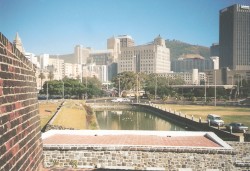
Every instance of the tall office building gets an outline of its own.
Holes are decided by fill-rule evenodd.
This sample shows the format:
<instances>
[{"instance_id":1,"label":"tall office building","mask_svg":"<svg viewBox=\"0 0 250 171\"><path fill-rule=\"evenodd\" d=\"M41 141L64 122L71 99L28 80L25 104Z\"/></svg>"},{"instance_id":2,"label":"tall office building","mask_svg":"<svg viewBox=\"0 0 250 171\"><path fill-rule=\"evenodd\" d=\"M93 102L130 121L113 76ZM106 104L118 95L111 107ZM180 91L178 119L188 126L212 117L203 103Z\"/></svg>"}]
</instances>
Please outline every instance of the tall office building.
<instances>
[{"instance_id":1,"label":"tall office building","mask_svg":"<svg viewBox=\"0 0 250 171\"><path fill-rule=\"evenodd\" d=\"M211 47L210 45L210 56L219 56L219 44L217 43L213 43Z\"/></svg>"},{"instance_id":2,"label":"tall office building","mask_svg":"<svg viewBox=\"0 0 250 171\"><path fill-rule=\"evenodd\" d=\"M86 48L81 45L76 45L74 49L75 60L72 62L79 64L85 64L87 63L87 59L89 56L89 54L91 50L88 48Z\"/></svg>"},{"instance_id":3,"label":"tall office building","mask_svg":"<svg viewBox=\"0 0 250 171\"><path fill-rule=\"evenodd\" d=\"M170 52L168 48L166 48L164 39L163 39L159 36L157 37L156 37L152 43L145 45L143 45L128 47L121 48L121 55L119 56L118 63L118 73L125 72L123 71L128 71L150 73L166 73L170 72Z\"/></svg>"},{"instance_id":4,"label":"tall office building","mask_svg":"<svg viewBox=\"0 0 250 171\"><path fill-rule=\"evenodd\" d=\"M49 54L41 54L40 57L40 61L41 69L46 69L46 68L49 64L49 57L50 59Z\"/></svg>"},{"instance_id":5,"label":"tall office building","mask_svg":"<svg viewBox=\"0 0 250 171\"><path fill-rule=\"evenodd\" d=\"M52 79L59 80L60 80L64 78L65 74L65 64L63 59L55 58L49 58L48 63L48 64L47 68L50 73L52 71L54 75L54 78Z\"/></svg>"},{"instance_id":6,"label":"tall office building","mask_svg":"<svg viewBox=\"0 0 250 171\"><path fill-rule=\"evenodd\" d=\"M119 54L121 53L120 50L120 45L121 47L120 43L120 39L113 37L112 37L108 39L107 42L107 49L111 50L109 49L113 50L113 61L117 61L118 59Z\"/></svg>"},{"instance_id":7,"label":"tall office building","mask_svg":"<svg viewBox=\"0 0 250 171\"><path fill-rule=\"evenodd\" d=\"M200 72L204 72L206 70L213 69L214 67L214 60L213 58L207 59L198 54L182 54L178 59L174 60L171 61L171 71L178 72L190 72L194 69L198 69Z\"/></svg>"},{"instance_id":8,"label":"tall office building","mask_svg":"<svg viewBox=\"0 0 250 171\"><path fill-rule=\"evenodd\" d=\"M218 70L219 68L219 60L220 60L218 56L211 56L210 58L212 61L212 68L209 69L213 69Z\"/></svg>"},{"instance_id":9,"label":"tall office building","mask_svg":"<svg viewBox=\"0 0 250 171\"><path fill-rule=\"evenodd\" d=\"M220 19L219 38L220 68L224 67L228 67L234 70L250 70L250 6L240 5L237 4L220 10Z\"/></svg>"},{"instance_id":10,"label":"tall office building","mask_svg":"<svg viewBox=\"0 0 250 171\"><path fill-rule=\"evenodd\" d=\"M131 36L127 35L120 35L115 38L118 38L120 40L120 44L121 48L127 47L131 47L135 45L134 41Z\"/></svg>"}]
</instances>

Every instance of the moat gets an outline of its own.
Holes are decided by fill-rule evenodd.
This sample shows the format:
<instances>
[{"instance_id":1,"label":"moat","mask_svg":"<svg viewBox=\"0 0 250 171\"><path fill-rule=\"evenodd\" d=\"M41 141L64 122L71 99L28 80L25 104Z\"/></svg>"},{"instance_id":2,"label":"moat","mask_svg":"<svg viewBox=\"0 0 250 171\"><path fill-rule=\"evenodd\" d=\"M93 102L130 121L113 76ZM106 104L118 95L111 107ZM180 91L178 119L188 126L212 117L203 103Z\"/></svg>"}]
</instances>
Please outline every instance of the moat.
<instances>
[{"instance_id":1,"label":"moat","mask_svg":"<svg viewBox=\"0 0 250 171\"><path fill-rule=\"evenodd\" d=\"M169 131L184 131L185 129L164 119L163 119L148 112L143 110L131 109L127 109L125 110L101 110L95 111L96 116L99 126L100 130L150 130Z\"/></svg>"}]
</instances>

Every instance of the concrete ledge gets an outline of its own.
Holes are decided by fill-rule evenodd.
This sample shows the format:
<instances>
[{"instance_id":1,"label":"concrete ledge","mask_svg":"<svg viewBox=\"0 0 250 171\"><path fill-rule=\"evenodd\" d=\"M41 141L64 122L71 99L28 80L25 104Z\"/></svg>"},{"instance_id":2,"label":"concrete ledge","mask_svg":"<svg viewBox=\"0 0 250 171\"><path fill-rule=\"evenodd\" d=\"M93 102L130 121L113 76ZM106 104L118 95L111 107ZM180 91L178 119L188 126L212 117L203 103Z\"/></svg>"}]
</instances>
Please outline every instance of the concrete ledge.
<instances>
[{"instance_id":1,"label":"concrete ledge","mask_svg":"<svg viewBox=\"0 0 250 171\"><path fill-rule=\"evenodd\" d=\"M42 139L44 140L55 135L69 135L84 136L97 136L118 135L116 136L123 135L136 135L168 137L183 137L183 138L192 136L193 137L205 137L211 141L215 142L215 143L221 145L218 147L213 147L191 146L180 146L176 145L168 146L149 145L151 146L143 145L109 144L93 144L89 145L83 144L55 144L48 144L44 143L44 149L53 150L59 149L62 150L103 150L109 150L114 151L118 150L127 151L143 151L174 152L178 152L207 153L211 154L218 153L224 153L233 154L233 148L218 137L214 133L210 132L203 132L181 131L140 131L118 130L51 130L42 134Z\"/></svg>"}]
</instances>

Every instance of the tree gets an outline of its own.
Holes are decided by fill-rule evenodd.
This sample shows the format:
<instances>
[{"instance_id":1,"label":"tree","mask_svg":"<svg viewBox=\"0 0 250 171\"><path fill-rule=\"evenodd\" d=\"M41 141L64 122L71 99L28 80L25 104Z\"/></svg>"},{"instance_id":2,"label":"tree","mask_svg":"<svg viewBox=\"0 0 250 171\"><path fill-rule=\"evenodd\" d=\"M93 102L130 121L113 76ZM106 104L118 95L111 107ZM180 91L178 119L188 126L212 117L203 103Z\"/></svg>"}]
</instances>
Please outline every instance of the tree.
<instances>
[{"instance_id":1,"label":"tree","mask_svg":"<svg viewBox=\"0 0 250 171\"><path fill-rule=\"evenodd\" d=\"M169 80L165 77L157 77L157 75L155 74L151 74L146 78L145 83L145 91L149 93L150 94L159 96L162 99L166 99L166 96L168 99L168 96L174 96L175 94L175 90L169 86Z\"/></svg>"},{"instance_id":2,"label":"tree","mask_svg":"<svg viewBox=\"0 0 250 171\"><path fill-rule=\"evenodd\" d=\"M118 90L119 88L120 87L120 91L125 90L130 90L135 88L136 84L136 75L135 73L130 71L126 71L126 72L119 73L117 76L112 79L113 84L114 82L114 88L115 86ZM120 82L120 86L119 85Z\"/></svg>"},{"instance_id":3,"label":"tree","mask_svg":"<svg viewBox=\"0 0 250 171\"><path fill-rule=\"evenodd\" d=\"M81 98L82 94L86 92L87 90L85 86L79 80L73 79L68 79L66 78L62 80L56 80L48 81L48 92L51 96L54 95L62 97L63 93L65 98L75 98L76 96L79 98ZM43 87L43 91L39 92L42 93L46 93L47 91L47 84L44 84Z\"/></svg>"},{"instance_id":4,"label":"tree","mask_svg":"<svg viewBox=\"0 0 250 171\"><path fill-rule=\"evenodd\" d=\"M102 96L104 93L102 89L102 85L100 81L94 76L95 77L88 77L87 80L87 86L85 90L89 98L100 96Z\"/></svg>"},{"instance_id":5,"label":"tree","mask_svg":"<svg viewBox=\"0 0 250 171\"><path fill-rule=\"evenodd\" d=\"M54 73L51 71L50 70L48 77L50 81L54 79Z\"/></svg>"},{"instance_id":6,"label":"tree","mask_svg":"<svg viewBox=\"0 0 250 171\"><path fill-rule=\"evenodd\" d=\"M43 72L41 70L40 73L38 77L39 78L41 79L41 88L43 86L42 81L44 78L45 80L45 76Z\"/></svg>"},{"instance_id":7,"label":"tree","mask_svg":"<svg viewBox=\"0 0 250 171\"><path fill-rule=\"evenodd\" d=\"M167 78L168 82L168 85L184 85L185 83L185 82L182 78L178 77L174 79L172 78Z\"/></svg>"},{"instance_id":8,"label":"tree","mask_svg":"<svg viewBox=\"0 0 250 171\"><path fill-rule=\"evenodd\" d=\"M239 83L237 80L235 83L238 87L239 85L239 95L241 98L245 98L250 96L250 80L248 80L242 79L244 80L239 80ZM238 89L237 87L236 89Z\"/></svg>"}]
</instances>

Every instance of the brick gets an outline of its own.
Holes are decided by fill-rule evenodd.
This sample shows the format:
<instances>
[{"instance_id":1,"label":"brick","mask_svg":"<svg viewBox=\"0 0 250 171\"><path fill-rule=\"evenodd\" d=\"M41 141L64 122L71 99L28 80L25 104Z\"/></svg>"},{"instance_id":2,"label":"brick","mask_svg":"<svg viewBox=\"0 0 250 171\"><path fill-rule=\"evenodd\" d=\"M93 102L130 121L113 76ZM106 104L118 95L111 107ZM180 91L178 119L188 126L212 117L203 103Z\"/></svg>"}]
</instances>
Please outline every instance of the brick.
<instances>
[{"instance_id":1,"label":"brick","mask_svg":"<svg viewBox=\"0 0 250 171\"><path fill-rule=\"evenodd\" d=\"M37 98L35 72L31 68L32 65L25 56L16 49L8 40L5 36L0 33L0 129L1 133L0 140L1 144L0 149L0 153L1 163L6 163L0 170L35 170L41 161L42 157L41 135L37 133L40 128L39 122L37 100L33 100ZM32 160L36 157L36 161Z\"/></svg>"},{"instance_id":2,"label":"brick","mask_svg":"<svg viewBox=\"0 0 250 171\"><path fill-rule=\"evenodd\" d=\"M8 71L8 65L6 64L1 64L0 67L1 65L0 69L1 67L1 71Z\"/></svg>"}]
</instances>

